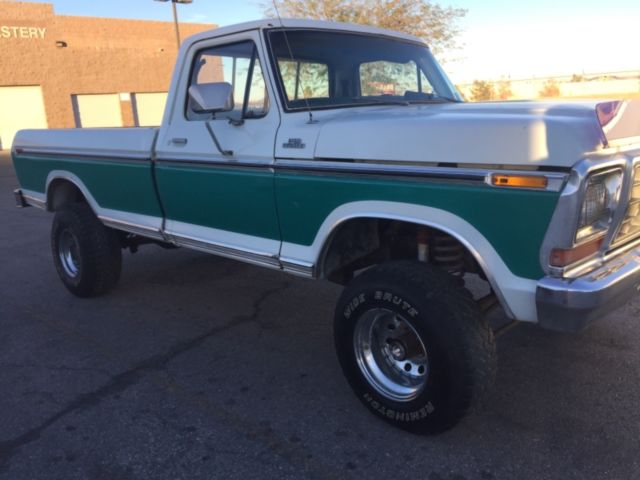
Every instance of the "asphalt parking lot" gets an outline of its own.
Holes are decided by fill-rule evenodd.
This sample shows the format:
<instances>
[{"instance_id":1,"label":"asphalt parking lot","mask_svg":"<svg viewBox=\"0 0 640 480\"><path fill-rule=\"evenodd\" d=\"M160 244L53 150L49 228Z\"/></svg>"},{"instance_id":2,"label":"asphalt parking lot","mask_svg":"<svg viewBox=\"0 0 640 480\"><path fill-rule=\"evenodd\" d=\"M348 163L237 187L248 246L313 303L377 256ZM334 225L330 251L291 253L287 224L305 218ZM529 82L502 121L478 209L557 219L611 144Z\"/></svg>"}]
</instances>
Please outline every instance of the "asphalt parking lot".
<instances>
[{"instance_id":1,"label":"asphalt parking lot","mask_svg":"<svg viewBox=\"0 0 640 480\"><path fill-rule=\"evenodd\" d=\"M122 281L110 295L85 301L70 296L57 278L49 252L50 215L34 208L16 210L11 192L17 183L7 155L0 157L0 473L2 479L80 479L103 480L163 479L250 479L359 478L448 480L495 479L640 479L640 298L577 336L552 333L521 325L498 339L499 368L496 388L486 408L448 433L435 437L421 437L398 431L372 417L356 399L343 378L333 350L331 319L340 288L181 249L169 251L148 245L134 255L125 253Z\"/></svg>"}]
</instances>

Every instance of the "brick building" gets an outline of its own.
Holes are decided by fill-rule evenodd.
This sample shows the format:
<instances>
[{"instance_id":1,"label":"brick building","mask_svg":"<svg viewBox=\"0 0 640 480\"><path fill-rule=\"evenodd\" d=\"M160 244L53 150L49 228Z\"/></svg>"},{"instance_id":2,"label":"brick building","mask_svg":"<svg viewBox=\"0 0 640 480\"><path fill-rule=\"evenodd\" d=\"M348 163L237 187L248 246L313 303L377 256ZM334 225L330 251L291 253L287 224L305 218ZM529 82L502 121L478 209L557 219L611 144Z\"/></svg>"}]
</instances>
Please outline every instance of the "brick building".
<instances>
[{"instance_id":1,"label":"brick building","mask_svg":"<svg viewBox=\"0 0 640 480\"><path fill-rule=\"evenodd\" d=\"M24 128L71 128L75 127L144 126L159 125L177 52L173 22L144 21L56 15L51 4L30 3L0 0L0 149L10 148L15 131ZM182 38L215 26L199 24L180 24L180 31Z\"/></svg>"}]
</instances>

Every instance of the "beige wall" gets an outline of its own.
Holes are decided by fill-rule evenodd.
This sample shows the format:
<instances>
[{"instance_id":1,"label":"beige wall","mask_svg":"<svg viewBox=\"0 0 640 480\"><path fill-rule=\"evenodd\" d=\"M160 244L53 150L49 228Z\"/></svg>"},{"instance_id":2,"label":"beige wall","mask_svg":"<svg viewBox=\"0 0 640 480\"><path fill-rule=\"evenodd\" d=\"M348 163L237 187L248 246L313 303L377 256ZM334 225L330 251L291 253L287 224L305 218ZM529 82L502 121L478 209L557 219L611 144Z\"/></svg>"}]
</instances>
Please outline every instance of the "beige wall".
<instances>
[{"instance_id":1,"label":"beige wall","mask_svg":"<svg viewBox=\"0 0 640 480\"><path fill-rule=\"evenodd\" d=\"M0 87L0 149L6 149L10 148L13 138L16 132L21 129L42 128L47 128L47 122L42 91L39 86L20 86L18 87Z\"/></svg>"},{"instance_id":2,"label":"beige wall","mask_svg":"<svg viewBox=\"0 0 640 480\"><path fill-rule=\"evenodd\" d=\"M90 95L74 95L73 99L76 121L76 125L83 128L98 127L119 127L123 126L123 121L120 98L119 94L94 94Z\"/></svg>"},{"instance_id":3,"label":"beige wall","mask_svg":"<svg viewBox=\"0 0 640 480\"><path fill-rule=\"evenodd\" d=\"M134 107L134 111L136 115L136 126L148 127L159 126L161 123L167 98L167 92L161 93L137 93L133 95Z\"/></svg>"},{"instance_id":4,"label":"beige wall","mask_svg":"<svg viewBox=\"0 0 640 480\"><path fill-rule=\"evenodd\" d=\"M168 91L171 76L177 53L174 29L172 22L141 21L55 15L53 5L0 0L0 86L41 86L44 98L47 123L52 128L76 127L72 95L127 93L155 93ZM133 127L135 119L131 101L121 101L122 124ZM182 38L213 27L213 25L193 24L181 24Z\"/></svg>"}]
</instances>

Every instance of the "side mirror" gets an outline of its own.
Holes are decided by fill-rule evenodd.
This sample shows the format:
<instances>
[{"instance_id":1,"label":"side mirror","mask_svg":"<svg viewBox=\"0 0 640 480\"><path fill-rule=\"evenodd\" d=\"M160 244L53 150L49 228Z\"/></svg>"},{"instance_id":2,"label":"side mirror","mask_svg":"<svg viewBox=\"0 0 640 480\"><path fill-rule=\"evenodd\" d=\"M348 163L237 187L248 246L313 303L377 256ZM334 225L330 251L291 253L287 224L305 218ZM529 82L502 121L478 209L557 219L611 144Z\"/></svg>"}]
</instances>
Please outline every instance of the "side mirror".
<instances>
[{"instance_id":1,"label":"side mirror","mask_svg":"<svg viewBox=\"0 0 640 480\"><path fill-rule=\"evenodd\" d=\"M219 82L215 83L207 83L189 86L188 92L192 108L196 113L213 113L230 111L234 109L233 88L231 84L226 82Z\"/></svg>"}]
</instances>

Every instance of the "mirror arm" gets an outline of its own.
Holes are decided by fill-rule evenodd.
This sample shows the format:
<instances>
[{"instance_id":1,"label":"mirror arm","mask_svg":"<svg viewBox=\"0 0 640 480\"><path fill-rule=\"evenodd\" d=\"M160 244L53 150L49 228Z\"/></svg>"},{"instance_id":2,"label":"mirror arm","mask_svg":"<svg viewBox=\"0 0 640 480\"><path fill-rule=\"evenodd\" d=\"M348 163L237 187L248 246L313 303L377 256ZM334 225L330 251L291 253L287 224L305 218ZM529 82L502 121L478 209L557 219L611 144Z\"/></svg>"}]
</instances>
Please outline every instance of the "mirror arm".
<instances>
[{"instance_id":1,"label":"mirror arm","mask_svg":"<svg viewBox=\"0 0 640 480\"><path fill-rule=\"evenodd\" d=\"M245 121L244 118L238 120L231 118L229 118L229 124L230 124L237 127L240 126L244 125Z\"/></svg>"},{"instance_id":2,"label":"mirror arm","mask_svg":"<svg viewBox=\"0 0 640 480\"><path fill-rule=\"evenodd\" d=\"M208 120L207 122L206 120L205 124L210 136L219 152L224 156L233 156L233 153L234 154L232 150L223 150Z\"/></svg>"}]
</instances>

